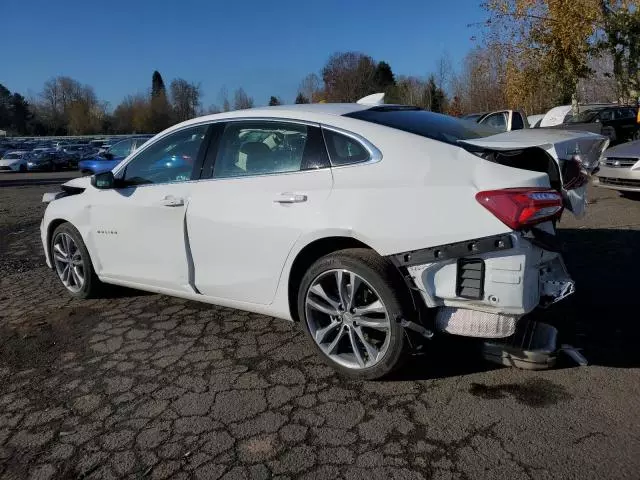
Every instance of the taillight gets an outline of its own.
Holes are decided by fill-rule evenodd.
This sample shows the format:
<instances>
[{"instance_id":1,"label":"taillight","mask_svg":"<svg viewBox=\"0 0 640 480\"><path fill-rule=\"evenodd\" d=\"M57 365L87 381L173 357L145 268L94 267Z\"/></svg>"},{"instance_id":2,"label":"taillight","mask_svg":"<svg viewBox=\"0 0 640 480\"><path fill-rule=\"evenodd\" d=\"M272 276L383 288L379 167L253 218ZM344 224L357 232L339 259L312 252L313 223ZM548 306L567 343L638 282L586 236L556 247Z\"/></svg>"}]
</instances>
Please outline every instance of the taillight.
<instances>
[{"instance_id":1,"label":"taillight","mask_svg":"<svg viewBox=\"0 0 640 480\"><path fill-rule=\"evenodd\" d=\"M559 217L563 208L563 200L561 194L551 189L527 188L512 188L506 189L478 192L476 200L510 228L516 230Z\"/></svg>"}]
</instances>

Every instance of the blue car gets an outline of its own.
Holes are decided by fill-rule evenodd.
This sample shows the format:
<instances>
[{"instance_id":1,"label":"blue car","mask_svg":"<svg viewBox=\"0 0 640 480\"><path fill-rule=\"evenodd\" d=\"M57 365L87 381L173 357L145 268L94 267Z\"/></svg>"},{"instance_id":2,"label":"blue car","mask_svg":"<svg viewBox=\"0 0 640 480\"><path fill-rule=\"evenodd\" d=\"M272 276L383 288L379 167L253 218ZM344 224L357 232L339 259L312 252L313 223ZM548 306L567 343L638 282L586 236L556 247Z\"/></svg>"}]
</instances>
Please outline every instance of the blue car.
<instances>
[{"instance_id":1,"label":"blue car","mask_svg":"<svg viewBox=\"0 0 640 480\"><path fill-rule=\"evenodd\" d=\"M83 175L91 175L111 170L116 166L131 153L141 147L151 136L145 137L138 137L122 140L114 144L106 151L97 155L93 158L83 160L78 163L78 167Z\"/></svg>"}]
</instances>

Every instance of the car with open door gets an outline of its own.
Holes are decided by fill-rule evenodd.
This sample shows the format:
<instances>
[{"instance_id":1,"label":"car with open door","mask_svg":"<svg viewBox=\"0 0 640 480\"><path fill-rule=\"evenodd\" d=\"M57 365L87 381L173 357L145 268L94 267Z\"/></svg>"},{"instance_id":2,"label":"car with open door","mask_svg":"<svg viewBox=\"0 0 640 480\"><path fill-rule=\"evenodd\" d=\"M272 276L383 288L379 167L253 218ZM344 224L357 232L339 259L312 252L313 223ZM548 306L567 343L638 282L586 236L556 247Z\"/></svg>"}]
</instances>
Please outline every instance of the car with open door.
<instances>
[{"instance_id":1,"label":"car with open door","mask_svg":"<svg viewBox=\"0 0 640 480\"><path fill-rule=\"evenodd\" d=\"M78 298L97 296L103 284L115 284L269 315L298 322L319 354L338 371L355 378L379 378L399 367L412 346L438 332L487 338L510 337L523 317L535 309L562 299L574 290L558 249L553 226L564 210L584 211L584 179L595 166L608 140L594 134L532 129L498 134L477 124L407 106L381 104L379 95L351 104L317 104L258 108L206 116L181 123L155 136L111 171L74 179L42 199L48 203L40 229L47 261L68 293Z\"/></svg>"}]
</instances>

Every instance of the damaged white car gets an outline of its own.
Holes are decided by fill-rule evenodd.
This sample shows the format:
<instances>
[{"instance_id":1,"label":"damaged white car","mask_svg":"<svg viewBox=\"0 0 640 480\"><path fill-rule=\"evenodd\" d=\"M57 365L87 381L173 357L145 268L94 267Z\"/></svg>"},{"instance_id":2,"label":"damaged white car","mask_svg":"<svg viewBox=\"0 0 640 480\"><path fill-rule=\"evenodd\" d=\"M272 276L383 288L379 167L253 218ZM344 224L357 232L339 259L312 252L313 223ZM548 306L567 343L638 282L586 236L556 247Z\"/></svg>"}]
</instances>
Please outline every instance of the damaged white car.
<instances>
[{"instance_id":1,"label":"damaged white car","mask_svg":"<svg viewBox=\"0 0 640 480\"><path fill-rule=\"evenodd\" d=\"M109 172L69 181L60 192L44 195L48 205L40 228L47 261L71 295L82 298L98 295L103 283L116 284L298 321L322 356L340 372L358 378L379 378L395 369L413 344L440 332L494 339L513 336L520 319L535 308L554 303L575 289L558 252L554 226L565 208L580 214L584 211L586 181L608 141L591 133L550 130L523 130L495 135L482 126L406 106L381 105L364 100L356 104L319 104L250 109L196 118L163 131Z\"/></svg>"}]
</instances>

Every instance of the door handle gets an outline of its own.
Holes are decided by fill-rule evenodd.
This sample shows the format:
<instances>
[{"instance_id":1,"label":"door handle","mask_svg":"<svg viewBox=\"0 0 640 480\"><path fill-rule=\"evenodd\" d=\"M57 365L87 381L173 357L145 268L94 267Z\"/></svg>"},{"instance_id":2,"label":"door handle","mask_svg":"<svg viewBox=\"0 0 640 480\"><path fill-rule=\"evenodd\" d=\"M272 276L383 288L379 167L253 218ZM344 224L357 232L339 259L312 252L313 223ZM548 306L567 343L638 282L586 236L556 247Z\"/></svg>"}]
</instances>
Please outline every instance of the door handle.
<instances>
[{"instance_id":1,"label":"door handle","mask_svg":"<svg viewBox=\"0 0 640 480\"><path fill-rule=\"evenodd\" d=\"M185 203L184 199L179 197L175 197L170 195L163 198L160 203L162 206L173 207L183 206Z\"/></svg>"},{"instance_id":2,"label":"door handle","mask_svg":"<svg viewBox=\"0 0 640 480\"><path fill-rule=\"evenodd\" d=\"M284 204L301 203L307 201L307 195L288 193L283 193L274 199L274 202Z\"/></svg>"}]
</instances>

